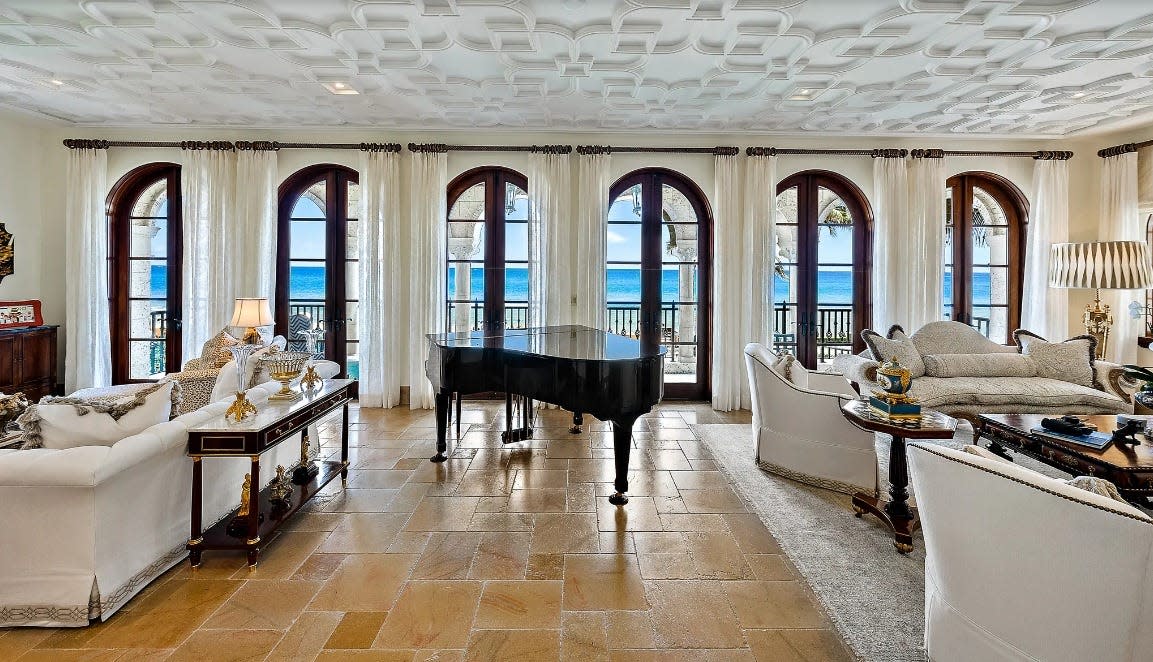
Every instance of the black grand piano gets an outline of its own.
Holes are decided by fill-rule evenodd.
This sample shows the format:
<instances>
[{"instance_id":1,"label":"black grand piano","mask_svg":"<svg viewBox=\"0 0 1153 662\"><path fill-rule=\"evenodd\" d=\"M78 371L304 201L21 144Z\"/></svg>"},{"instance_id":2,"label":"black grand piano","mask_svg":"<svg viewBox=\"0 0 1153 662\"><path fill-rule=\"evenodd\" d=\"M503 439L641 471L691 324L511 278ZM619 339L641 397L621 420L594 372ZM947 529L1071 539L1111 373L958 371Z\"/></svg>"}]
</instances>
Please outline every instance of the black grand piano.
<instances>
[{"instance_id":1,"label":"black grand piano","mask_svg":"<svg viewBox=\"0 0 1153 662\"><path fill-rule=\"evenodd\" d=\"M579 432L584 412L613 423L616 478L610 502L619 505L627 503L627 476L632 427L639 416L650 411L663 396L663 347L584 326L569 325L488 332L430 334L426 373L436 393L437 433L437 452L430 461L443 463L447 458L447 435L453 395L457 395L459 426L459 395L494 392L506 392L506 429L501 439L508 444L532 437L532 402L536 400L554 404L574 413L574 432ZM519 411L514 424L514 404Z\"/></svg>"}]
</instances>

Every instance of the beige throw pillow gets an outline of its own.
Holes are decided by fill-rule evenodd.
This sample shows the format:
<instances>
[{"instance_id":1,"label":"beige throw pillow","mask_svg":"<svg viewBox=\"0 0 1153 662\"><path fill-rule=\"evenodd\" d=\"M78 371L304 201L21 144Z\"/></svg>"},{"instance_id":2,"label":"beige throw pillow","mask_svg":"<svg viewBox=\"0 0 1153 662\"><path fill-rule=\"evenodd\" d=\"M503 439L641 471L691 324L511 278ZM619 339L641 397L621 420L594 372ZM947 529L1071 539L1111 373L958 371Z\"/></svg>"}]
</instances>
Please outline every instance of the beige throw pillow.
<instances>
[{"instance_id":1,"label":"beige throw pillow","mask_svg":"<svg viewBox=\"0 0 1153 662\"><path fill-rule=\"evenodd\" d=\"M912 342L899 325L893 325L885 337L870 329L862 331L861 336L876 360L883 364L895 358L899 364L909 370L912 378L920 377L926 375L926 368L920 353Z\"/></svg>"},{"instance_id":2,"label":"beige throw pillow","mask_svg":"<svg viewBox=\"0 0 1153 662\"><path fill-rule=\"evenodd\" d=\"M922 357L925 367L925 375L932 377L1033 377L1037 375L1036 363L1029 357L1018 354L998 354L930 354Z\"/></svg>"},{"instance_id":3,"label":"beige throw pillow","mask_svg":"<svg viewBox=\"0 0 1153 662\"><path fill-rule=\"evenodd\" d=\"M1036 334L1019 328L1014 333L1014 339L1022 354L1033 360L1036 366L1038 377L1054 379L1092 388L1099 388L1094 377L1094 368L1096 339L1089 335L1076 336L1060 343L1049 342Z\"/></svg>"}]
</instances>

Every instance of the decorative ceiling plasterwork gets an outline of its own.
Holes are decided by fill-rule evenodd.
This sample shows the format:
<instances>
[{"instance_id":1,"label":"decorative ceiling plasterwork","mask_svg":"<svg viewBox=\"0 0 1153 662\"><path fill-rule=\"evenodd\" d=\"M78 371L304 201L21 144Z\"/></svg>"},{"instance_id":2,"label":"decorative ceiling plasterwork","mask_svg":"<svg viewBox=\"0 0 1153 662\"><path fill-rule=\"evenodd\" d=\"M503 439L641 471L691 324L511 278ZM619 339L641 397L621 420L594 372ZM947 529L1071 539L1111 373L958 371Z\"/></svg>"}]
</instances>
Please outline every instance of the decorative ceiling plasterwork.
<instances>
[{"instance_id":1,"label":"decorative ceiling plasterwork","mask_svg":"<svg viewBox=\"0 0 1153 662\"><path fill-rule=\"evenodd\" d=\"M1139 115L1153 104L1153 3L1139 0L326 0L0 0L0 104L86 125L363 126L403 129L510 127L551 130L628 130L1025 135L1062 135ZM344 84L360 94L334 94Z\"/></svg>"}]
</instances>

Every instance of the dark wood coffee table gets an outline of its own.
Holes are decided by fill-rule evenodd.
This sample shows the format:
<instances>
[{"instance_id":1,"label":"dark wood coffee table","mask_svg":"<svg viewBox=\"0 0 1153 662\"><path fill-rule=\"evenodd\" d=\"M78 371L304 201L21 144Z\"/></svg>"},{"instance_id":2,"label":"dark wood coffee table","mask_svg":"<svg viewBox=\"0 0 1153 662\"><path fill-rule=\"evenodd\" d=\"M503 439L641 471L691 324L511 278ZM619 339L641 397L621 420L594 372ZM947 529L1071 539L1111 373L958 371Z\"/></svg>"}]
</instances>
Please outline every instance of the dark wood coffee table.
<instances>
[{"instance_id":1,"label":"dark wood coffee table","mask_svg":"<svg viewBox=\"0 0 1153 662\"><path fill-rule=\"evenodd\" d=\"M866 431L885 433L891 436L889 463L889 502L883 502L878 495L859 492L852 497L852 504L857 517L861 517L867 512L876 516L894 532L894 546L899 553L905 554L913 550L912 535L920 525L916 509L908 505L908 473L905 442L907 438L920 439L949 439L953 437L956 429L956 420L939 412L924 409L922 419L916 426L900 424L886 420L873 413L866 401L852 400L842 405L842 413L849 422Z\"/></svg>"},{"instance_id":2,"label":"dark wood coffee table","mask_svg":"<svg viewBox=\"0 0 1153 662\"><path fill-rule=\"evenodd\" d=\"M1138 436L1141 444L1133 446L1111 443L1100 451L1071 442L1066 442L1045 438L1029 433L1032 428L1040 426L1041 419L1050 416L1038 414L981 414L976 439L987 438L991 452L1010 459L1009 449L1021 453L1038 461L1074 475L1096 476L1113 482L1122 496L1137 505L1149 507L1153 501L1153 443ZM1115 415L1093 415L1080 417L1095 425L1101 432L1111 432L1117 427Z\"/></svg>"}]
</instances>

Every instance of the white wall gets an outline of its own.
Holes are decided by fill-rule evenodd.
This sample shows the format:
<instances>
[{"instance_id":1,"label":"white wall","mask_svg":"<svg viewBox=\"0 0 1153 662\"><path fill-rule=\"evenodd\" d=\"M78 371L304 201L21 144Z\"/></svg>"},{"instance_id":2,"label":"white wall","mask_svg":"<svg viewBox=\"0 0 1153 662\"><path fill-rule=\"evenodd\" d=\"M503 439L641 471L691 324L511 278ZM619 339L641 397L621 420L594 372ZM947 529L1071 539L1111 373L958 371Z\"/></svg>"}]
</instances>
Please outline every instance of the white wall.
<instances>
[{"instance_id":1,"label":"white wall","mask_svg":"<svg viewBox=\"0 0 1153 662\"><path fill-rule=\"evenodd\" d=\"M0 139L18 147L0 152L0 218L18 235L17 280L0 284L0 296L42 298L47 320L62 322L67 271L58 264L64 248L64 205L66 150L61 143L64 137L177 141L182 139L267 140L314 142L445 142L459 144L579 144L711 146L719 145L827 148L920 147L973 150L1004 150L1073 149L1071 204L1071 233L1073 241L1095 238L1097 230L1096 204L1100 165L1096 149L1134 138L1099 137L1074 141L947 139L840 138L813 136L763 136L737 134L666 135L655 133L572 134L503 131L434 133L382 133L369 130L293 131L150 128L112 129L50 126L28 131L15 123L0 123ZM636 168L651 166L669 167L694 180L712 202L714 195L712 155L643 154L615 154L612 159L614 179ZM818 168L836 171L856 183L872 203L873 193L871 158L812 155L779 156L778 174L781 178L802 170ZM972 170L985 170L1005 176L1030 197L1033 161L1027 158L949 157L945 166L949 175ZM306 165L329 162L358 168L359 152L352 150L285 149L278 153L280 180ZM109 182L113 182L137 165L160 160L182 162L180 149L138 148L112 148L109 153ZM475 152L450 152L448 158L449 179L479 165L503 165L527 174L527 153ZM45 268L34 277L28 267L30 247L40 242ZM1079 291L1070 295L1073 312L1084 307ZM403 169L402 197L408 196L408 164ZM27 192L36 190L30 179L42 182L40 197Z\"/></svg>"},{"instance_id":2,"label":"white wall","mask_svg":"<svg viewBox=\"0 0 1153 662\"><path fill-rule=\"evenodd\" d=\"M0 115L0 221L14 236L15 255L14 260L15 273L5 278L0 285L0 300L15 300L43 298L42 238L44 230L41 190L41 175L43 150L43 126L13 115ZM60 320L46 314L47 321L54 323Z\"/></svg>"}]
</instances>

